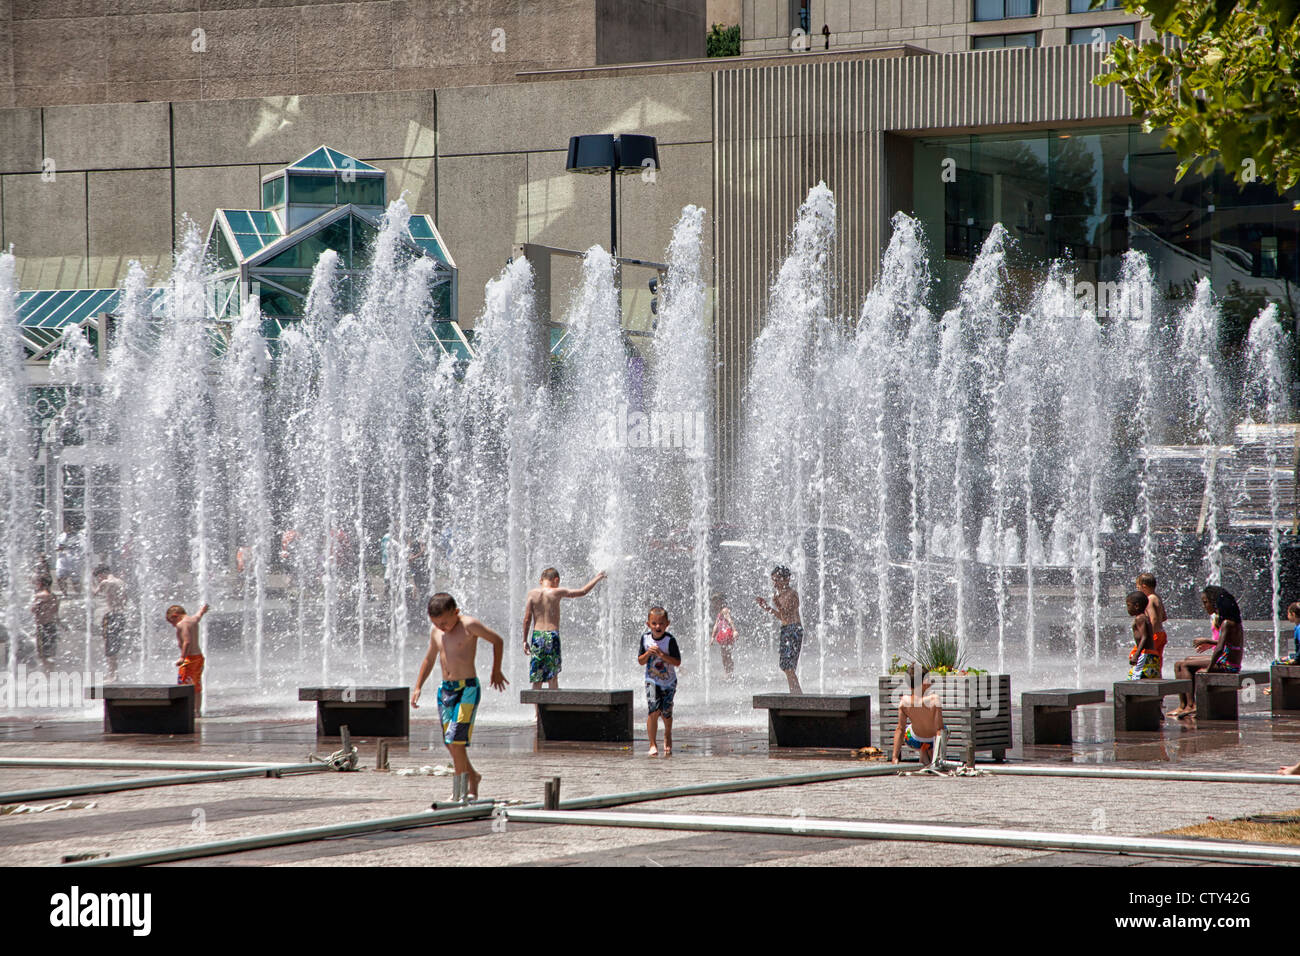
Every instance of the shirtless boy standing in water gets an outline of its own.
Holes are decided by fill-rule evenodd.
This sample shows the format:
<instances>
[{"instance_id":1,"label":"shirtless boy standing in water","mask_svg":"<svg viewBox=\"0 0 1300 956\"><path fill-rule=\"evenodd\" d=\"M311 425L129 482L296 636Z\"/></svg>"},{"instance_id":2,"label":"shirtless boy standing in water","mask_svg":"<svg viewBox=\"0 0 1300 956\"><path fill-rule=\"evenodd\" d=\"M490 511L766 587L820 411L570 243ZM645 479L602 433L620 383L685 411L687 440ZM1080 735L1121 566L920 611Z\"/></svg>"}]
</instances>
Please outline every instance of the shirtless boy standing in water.
<instances>
[{"instance_id":1,"label":"shirtless boy standing in water","mask_svg":"<svg viewBox=\"0 0 1300 956\"><path fill-rule=\"evenodd\" d=\"M493 659L490 686L499 691L504 691L508 682L501 670L504 646L503 639L477 619L460 611L454 598L449 593L439 592L429 599L427 610L432 625L428 650L422 662L410 700L412 708L418 708L422 688L437 660L440 665L443 679L438 691L438 706L445 744L453 760L454 773L466 782L465 792L471 800L477 797L481 778L469 762L468 751L481 693L475 665L477 642L480 638L493 646Z\"/></svg>"},{"instance_id":2,"label":"shirtless boy standing in water","mask_svg":"<svg viewBox=\"0 0 1300 956\"><path fill-rule=\"evenodd\" d=\"M200 649L199 638L199 623L210 608L205 603L196 615L188 615L181 605L171 605L166 612L166 620L176 628L180 657L176 662L178 669L178 684L191 684L195 686L194 703L194 715L200 717L202 693L202 677L205 661Z\"/></svg>"},{"instance_id":3,"label":"shirtless boy standing in water","mask_svg":"<svg viewBox=\"0 0 1300 956\"><path fill-rule=\"evenodd\" d=\"M774 591L771 605L761 596L756 597L757 604L767 612L777 617L780 622L779 643L779 667L787 678L791 695L803 693L796 674L803 638L803 632L799 608L799 598L797 592L790 584L791 572L786 566L778 566L770 573Z\"/></svg>"},{"instance_id":4,"label":"shirtless boy standing in water","mask_svg":"<svg viewBox=\"0 0 1300 956\"><path fill-rule=\"evenodd\" d=\"M559 588L560 574L554 567L548 567L541 574L539 586L528 591L523 618L523 649L530 657L529 678L535 691L545 681L551 690L558 688L558 675L562 666L559 628L561 599L586 596L606 575L604 571L597 573L581 590Z\"/></svg>"},{"instance_id":5,"label":"shirtless boy standing in water","mask_svg":"<svg viewBox=\"0 0 1300 956\"><path fill-rule=\"evenodd\" d=\"M943 713L939 697L929 693L931 686L928 673L915 664L908 667L907 678L911 693L904 694L899 702L897 724L893 739L892 763L900 763L902 743L906 742L909 747L918 750L923 766L930 766L935 760L935 744L944 729ZM918 675L920 679L919 691L916 684Z\"/></svg>"}]
</instances>

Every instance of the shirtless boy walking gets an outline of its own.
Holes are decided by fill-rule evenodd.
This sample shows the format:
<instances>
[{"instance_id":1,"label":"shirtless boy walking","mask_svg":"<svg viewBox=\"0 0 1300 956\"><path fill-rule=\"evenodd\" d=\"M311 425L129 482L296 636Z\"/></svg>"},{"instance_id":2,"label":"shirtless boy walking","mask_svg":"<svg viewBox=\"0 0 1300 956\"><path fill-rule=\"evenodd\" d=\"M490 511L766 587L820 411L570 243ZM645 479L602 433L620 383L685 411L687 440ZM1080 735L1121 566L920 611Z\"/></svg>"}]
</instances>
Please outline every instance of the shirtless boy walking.
<instances>
[{"instance_id":1,"label":"shirtless boy walking","mask_svg":"<svg viewBox=\"0 0 1300 956\"><path fill-rule=\"evenodd\" d=\"M547 682L549 689L558 688L558 676L562 666L559 628L561 599L586 596L607 574L602 570L580 589L559 588L560 574L554 567L548 567L541 574L539 586L528 591L523 618L523 650L530 657L529 678L533 690L540 689L542 682Z\"/></svg>"},{"instance_id":2,"label":"shirtless boy walking","mask_svg":"<svg viewBox=\"0 0 1300 956\"><path fill-rule=\"evenodd\" d=\"M471 799L477 798L481 776L472 766L467 754L482 689L476 675L475 661L478 639L493 645L493 661L490 683L495 690L504 691L508 682L501 670L504 646L503 639L477 619L461 612L454 598L448 593L438 592L428 600L427 611L431 624L429 648L421 663L410 700L412 708L418 708L422 688L437 661L440 665L443 679L438 690L438 706L445 744L453 760L454 773L466 785L463 791Z\"/></svg>"},{"instance_id":3,"label":"shirtless boy walking","mask_svg":"<svg viewBox=\"0 0 1300 956\"><path fill-rule=\"evenodd\" d=\"M796 590L790 585L791 572L786 566L778 566L770 573L774 591L771 605L761 596L756 597L757 605L780 620L779 645L779 667L787 678L790 694L801 694L802 692L796 673L803 640L803 632L799 608L799 597Z\"/></svg>"},{"instance_id":4,"label":"shirtless boy walking","mask_svg":"<svg viewBox=\"0 0 1300 956\"><path fill-rule=\"evenodd\" d=\"M196 615L188 615L181 605L171 605L166 612L166 620L176 628L180 657L175 663L178 668L178 684L191 684L195 686L194 701L194 715L200 717L202 694L202 677L205 660L200 648L199 635L199 624L204 615L211 609L204 603Z\"/></svg>"}]
</instances>

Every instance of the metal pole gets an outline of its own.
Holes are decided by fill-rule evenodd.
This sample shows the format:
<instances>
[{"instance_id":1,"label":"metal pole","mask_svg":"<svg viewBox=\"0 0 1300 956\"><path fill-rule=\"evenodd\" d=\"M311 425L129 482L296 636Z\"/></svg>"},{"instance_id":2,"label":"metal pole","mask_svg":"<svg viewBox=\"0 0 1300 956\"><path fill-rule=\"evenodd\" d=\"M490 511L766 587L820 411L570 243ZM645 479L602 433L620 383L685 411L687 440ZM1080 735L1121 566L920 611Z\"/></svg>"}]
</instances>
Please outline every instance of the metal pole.
<instances>
[{"instance_id":1,"label":"metal pole","mask_svg":"<svg viewBox=\"0 0 1300 956\"><path fill-rule=\"evenodd\" d=\"M1251 844L1228 844L1210 841L1155 837L1120 837L1048 831L1010 830L942 824L903 824L868 821L821 820L804 818L782 819L754 816L671 815L627 812L609 813L535 810L506 808L503 812L508 821L569 826L597 826L720 832L760 833L816 837L925 842L997 846L1040 850L1123 853L1224 860L1238 862L1300 863L1300 847Z\"/></svg>"},{"instance_id":2,"label":"metal pole","mask_svg":"<svg viewBox=\"0 0 1300 956\"><path fill-rule=\"evenodd\" d=\"M397 817L369 819L347 824L337 824L189 846L69 863L71 867L138 866L227 854L334 838L395 830L408 829L487 818L492 814L492 805L486 805L425 812Z\"/></svg>"},{"instance_id":3,"label":"metal pole","mask_svg":"<svg viewBox=\"0 0 1300 956\"><path fill-rule=\"evenodd\" d=\"M581 798L562 801L559 808L564 811L605 808L633 803L683 797L812 784L867 777L898 775L900 768L894 765L876 765L851 769L817 772L788 776L746 779L711 783Z\"/></svg>"},{"instance_id":4,"label":"metal pole","mask_svg":"<svg viewBox=\"0 0 1300 956\"><path fill-rule=\"evenodd\" d=\"M617 160L611 167L610 176L610 248L611 256L617 259L617 202L616 198L617 192L616 188L617 178ZM615 267L617 271L617 261Z\"/></svg>"},{"instance_id":5,"label":"metal pole","mask_svg":"<svg viewBox=\"0 0 1300 956\"><path fill-rule=\"evenodd\" d=\"M1122 768L1090 768L1080 767L990 766L979 768L985 772L998 775L1117 779L1156 780L1213 783L1266 784L1300 785L1300 776L1261 773L1198 771L1150 770Z\"/></svg>"},{"instance_id":6,"label":"metal pole","mask_svg":"<svg viewBox=\"0 0 1300 956\"><path fill-rule=\"evenodd\" d=\"M0 767L27 768L94 769L172 769L197 771L206 770L249 769L255 768L272 769L297 765L266 762L196 761L71 758L44 758L0 757Z\"/></svg>"},{"instance_id":7,"label":"metal pole","mask_svg":"<svg viewBox=\"0 0 1300 956\"><path fill-rule=\"evenodd\" d=\"M241 779L260 776L277 777L286 773L312 773L328 769L326 764L314 763L273 768L257 767L210 772L157 777L103 781L92 783L0 793L0 804L27 803L33 801L57 799L88 794L94 794L177 785L183 785Z\"/></svg>"}]
</instances>

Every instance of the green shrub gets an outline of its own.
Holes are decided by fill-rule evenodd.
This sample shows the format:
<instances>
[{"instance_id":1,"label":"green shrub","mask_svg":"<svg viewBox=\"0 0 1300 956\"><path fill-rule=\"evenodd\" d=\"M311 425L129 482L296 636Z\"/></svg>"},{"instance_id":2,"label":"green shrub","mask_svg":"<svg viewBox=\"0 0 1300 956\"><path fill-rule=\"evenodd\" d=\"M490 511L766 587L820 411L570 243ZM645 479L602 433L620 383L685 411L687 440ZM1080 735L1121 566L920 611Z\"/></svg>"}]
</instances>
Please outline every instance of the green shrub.
<instances>
[{"instance_id":1,"label":"green shrub","mask_svg":"<svg viewBox=\"0 0 1300 956\"><path fill-rule=\"evenodd\" d=\"M707 57L735 56L740 54L740 25L726 26L714 23L706 39Z\"/></svg>"}]
</instances>

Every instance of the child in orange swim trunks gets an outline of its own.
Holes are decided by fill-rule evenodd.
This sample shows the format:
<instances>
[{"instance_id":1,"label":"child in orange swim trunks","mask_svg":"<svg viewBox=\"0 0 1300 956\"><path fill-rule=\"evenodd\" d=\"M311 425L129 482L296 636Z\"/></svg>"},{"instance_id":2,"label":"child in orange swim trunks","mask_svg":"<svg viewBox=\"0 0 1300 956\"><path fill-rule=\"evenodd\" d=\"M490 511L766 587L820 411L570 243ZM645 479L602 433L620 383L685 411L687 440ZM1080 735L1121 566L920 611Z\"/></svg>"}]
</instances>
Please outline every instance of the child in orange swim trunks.
<instances>
[{"instance_id":1,"label":"child in orange swim trunks","mask_svg":"<svg viewBox=\"0 0 1300 956\"><path fill-rule=\"evenodd\" d=\"M191 684L195 686L194 703L195 717L200 716L202 692L202 675L204 667L204 657L200 651L199 636L199 623L210 608L204 603L197 615L188 615L181 605L171 605L166 612L166 620L175 627L181 656L176 662L178 669L178 684Z\"/></svg>"}]
</instances>

